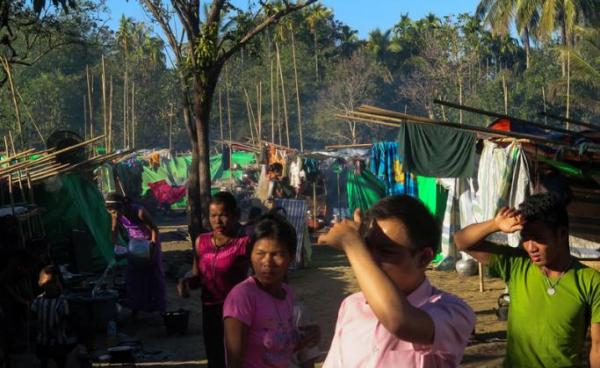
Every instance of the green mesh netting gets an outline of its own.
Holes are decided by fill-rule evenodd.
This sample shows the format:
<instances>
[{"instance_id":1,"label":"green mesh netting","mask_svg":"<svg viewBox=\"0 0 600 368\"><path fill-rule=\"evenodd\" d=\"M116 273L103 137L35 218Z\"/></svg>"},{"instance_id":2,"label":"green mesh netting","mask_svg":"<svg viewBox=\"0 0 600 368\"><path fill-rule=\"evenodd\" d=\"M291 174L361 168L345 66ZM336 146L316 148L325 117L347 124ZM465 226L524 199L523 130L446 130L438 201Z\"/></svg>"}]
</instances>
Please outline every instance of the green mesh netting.
<instances>
[{"instance_id":1,"label":"green mesh netting","mask_svg":"<svg viewBox=\"0 0 600 368\"><path fill-rule=\"evenodd\" d=\"M110 231L111 225L110 217L105 208L103 196L94 183L84 178L78 173L71 173L55 177L47 184L36 187L35 197L37 204L45 209L42 219L49 243L60 243L71 238L72 230L81 230L89 233L95 244L91 245L87 244L80 246L91 246L92 258L91 262L95 268L102 269L113 256L113 248Z\"/></svg>"}]
</instances>

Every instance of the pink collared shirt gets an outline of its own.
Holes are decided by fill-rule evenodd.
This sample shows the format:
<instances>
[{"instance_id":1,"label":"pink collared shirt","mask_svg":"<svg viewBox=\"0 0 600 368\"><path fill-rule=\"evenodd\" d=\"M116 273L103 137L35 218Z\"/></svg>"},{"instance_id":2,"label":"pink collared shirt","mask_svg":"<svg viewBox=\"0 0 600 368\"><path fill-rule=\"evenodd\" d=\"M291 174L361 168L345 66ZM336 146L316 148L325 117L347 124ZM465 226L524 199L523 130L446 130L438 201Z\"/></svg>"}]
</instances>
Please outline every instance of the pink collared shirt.
<instances>
[{"instance_id":1,"label":"pink collared shirt","mask_svg":"<svg viewBox=\"0 0 600 368\"><path fill-rule=\"evenodd\" d=\"M462 359L463 353L475 324L475 315L470 307L458 297L432 287L427 278L418 288L408 295L408 301L414 306L426 311L433 320L435 329L433 344L424 346L415 344L399 339L386 330L373 313L362 292L350 295L343 301L338 314L334 337L323 368L351 368L424 367L428 368L443 367L457 367Z\"/></svg>"}]
</instances>

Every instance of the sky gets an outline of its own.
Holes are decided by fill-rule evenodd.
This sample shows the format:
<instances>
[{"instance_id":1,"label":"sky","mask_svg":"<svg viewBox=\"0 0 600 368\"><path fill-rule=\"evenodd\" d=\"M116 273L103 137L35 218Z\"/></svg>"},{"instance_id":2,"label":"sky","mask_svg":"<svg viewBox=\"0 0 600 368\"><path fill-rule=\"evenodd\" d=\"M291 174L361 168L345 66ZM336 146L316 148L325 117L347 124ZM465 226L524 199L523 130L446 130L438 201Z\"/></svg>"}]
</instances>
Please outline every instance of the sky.
<instances>
[{"instance_id":1,"label":"sky","mask_svg":"<svg viewBox=\"0 0 600 368\"><path fill-rule=\"evenodd\" d=\"M376 28L383 30L389 29L400 19L400 15L406 13L413 19L418 19L431 12L438 16L455 15L462 13L473 13L480 0L321 0L322 4L332 9L337 19L357 30L360 38L367 38L370 31ZM144 13L137 0L108 0L107 5L110 11L110 18L107 23L111 28L116 29L120 18L124 14L137 20L142 20L149 23L149 19ZM247 4L247 0L233 0L242 7ZM159 27L154 27L156 31Z\"/></svg>"}]
</instances>

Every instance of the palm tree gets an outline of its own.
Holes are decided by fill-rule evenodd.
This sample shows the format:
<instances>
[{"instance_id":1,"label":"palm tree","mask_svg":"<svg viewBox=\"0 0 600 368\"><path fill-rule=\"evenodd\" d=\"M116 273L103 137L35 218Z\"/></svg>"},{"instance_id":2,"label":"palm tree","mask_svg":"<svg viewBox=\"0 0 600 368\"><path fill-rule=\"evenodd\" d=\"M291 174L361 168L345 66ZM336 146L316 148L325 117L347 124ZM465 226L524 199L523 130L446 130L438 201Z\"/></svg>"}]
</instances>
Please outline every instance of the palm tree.
<instances>
[{"instance_id":1,"label":"palm tree","mask_svg":"<svg viewBox=\"0 0 600 368\"><path fill-rule=\"evenodd\" d=\"M325 7L320 4L315 4L307 9L306 21L310 31L313 35L314 50L315 64L315 75L317 83L319 80L318 42L318 26L321 21L329 18L332 16L332 12L329 8Z\"/></svg>"}]
</instances>

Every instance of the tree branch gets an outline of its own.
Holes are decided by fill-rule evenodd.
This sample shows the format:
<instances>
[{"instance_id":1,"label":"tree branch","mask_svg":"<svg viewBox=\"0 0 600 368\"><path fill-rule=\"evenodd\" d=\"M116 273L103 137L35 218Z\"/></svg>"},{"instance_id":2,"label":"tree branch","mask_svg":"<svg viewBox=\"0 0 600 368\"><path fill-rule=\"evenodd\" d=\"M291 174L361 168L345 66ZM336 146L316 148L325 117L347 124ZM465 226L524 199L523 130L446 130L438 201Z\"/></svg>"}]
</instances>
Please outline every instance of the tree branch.
<instances>
[{"instance_id":1,"label":"tree branch","mask_svg":"<svg viewBox=\"0 0 600 368\"><path fill-rule=\"evenodd\" d=\"M228 59L236 52L250 41L254 37L259 34L269 26L288 14L301 9L314 3L319 0L307 0L306 2L302 3L291 4L284 0L285 8L282 9L267 17L263 22L259 24L247 33L234 45L220 56L217 61L219 63L224 63Z\"/></svg>"},{"instance_id":2,"label":"tree branch","mask_svg":"<svg viewBox=\"0 0 600 368\"><path fill-rule=\"evenodd\" d=\"M152 0L141 0L152 14L154 18L162 29L165 34L170 45L175 55L177 64L180 64L183 59L181 48L182 43L178 42L172 29L169 23L169 19L164 15L165 9L160 7L158 3L157 3Z\"/></svg>"}]
</instances>

